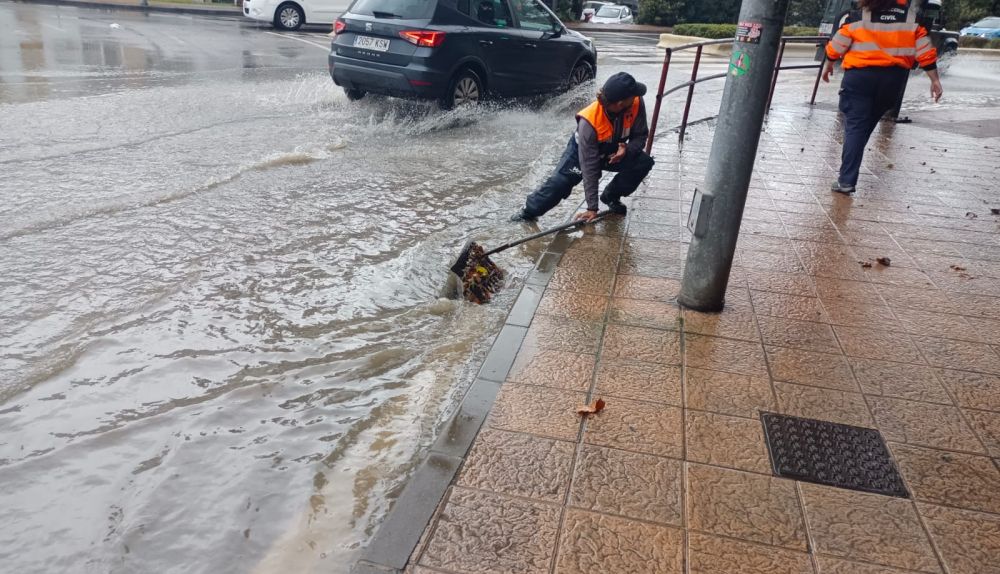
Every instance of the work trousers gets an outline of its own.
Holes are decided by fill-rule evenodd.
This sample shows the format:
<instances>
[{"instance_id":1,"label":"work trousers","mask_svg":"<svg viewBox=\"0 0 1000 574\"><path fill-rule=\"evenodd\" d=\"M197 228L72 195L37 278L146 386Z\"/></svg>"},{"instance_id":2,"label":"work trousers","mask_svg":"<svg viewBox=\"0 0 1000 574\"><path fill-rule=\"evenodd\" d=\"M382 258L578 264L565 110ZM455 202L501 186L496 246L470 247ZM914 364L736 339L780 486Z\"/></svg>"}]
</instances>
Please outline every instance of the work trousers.
<instances>
[{"instance_id":1,"label":"work trousers","mask_svg":"<svg viewBox=\"0 0 1000 574\"><path fill-rule=\"evenodd\" d=\"M583 178L579 160L578 146L574 135L572 135L554 172L542 185L528 196L524 210L525 215L531 217L539 217L555 207L564 199L569 197L573 188L581 182ZM611 201L616 201L633 193L644 179L654 165L654 159L644 152L629 153L619 162L615 164L603 163L602 170L618 173L606 187L601 196Z\"/></svg>"},{"instance_id":2,"label":"work trousers","mask_svg":"<svg viewBox=\"0 0 1000 574\"><path fill-rule=\"evenodd\" d=\"M888 67L869 67L848 69L844 73L840 91L839 109L843 114L844 130L845 130L839 179L841 185L855 186L857 182L865 148L870 137L883 115L894 107L907 80L909 70L896 66Z\"/></svg>"}]
</instances>

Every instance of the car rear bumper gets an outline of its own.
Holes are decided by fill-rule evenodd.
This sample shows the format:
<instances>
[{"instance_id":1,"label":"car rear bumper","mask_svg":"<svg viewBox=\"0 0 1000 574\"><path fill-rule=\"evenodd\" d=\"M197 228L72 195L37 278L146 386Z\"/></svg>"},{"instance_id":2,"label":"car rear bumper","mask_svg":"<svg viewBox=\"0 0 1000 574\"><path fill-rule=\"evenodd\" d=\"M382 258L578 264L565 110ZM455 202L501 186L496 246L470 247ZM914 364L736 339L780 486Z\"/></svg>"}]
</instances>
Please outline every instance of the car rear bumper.
<instances>
[{"instance_id":1,"label":"car rear bumper","mask_svg":"<svg viewBox=\"0 0 1000 574\"><path fill-rule=\"evenodd\" d=\"M401 97L426 98L437 98L444 94L449 79L448 74L423 66L416 57L408 66L396 66L341 56L331 52L328 58L330 74L335 84L345 88L362 90L366 92Z\"/></svg>"}]
</instances>

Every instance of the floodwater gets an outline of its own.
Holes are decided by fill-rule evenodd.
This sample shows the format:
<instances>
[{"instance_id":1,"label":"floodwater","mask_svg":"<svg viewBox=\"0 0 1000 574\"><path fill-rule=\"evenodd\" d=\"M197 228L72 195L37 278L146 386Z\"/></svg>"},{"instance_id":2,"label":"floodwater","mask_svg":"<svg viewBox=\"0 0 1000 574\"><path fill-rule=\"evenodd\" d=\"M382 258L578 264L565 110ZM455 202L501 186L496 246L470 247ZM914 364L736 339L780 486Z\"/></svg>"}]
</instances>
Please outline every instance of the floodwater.
<instances>
[{"instance_id":1,"label":"floodwater","mask_svg":"<svg viewBox=\"0 0 1000 574\"><path fill-rule=\"evenodd\" d=\"M438 113L431 105L373 98L351 104L328 78L323 35L284 35L238 20L90 10L0 2L0 289L0 564L9 572L104 572L209 573L346 572L418 459L469 384L540 245L525 245L497 258L513 280L496 304L480 307L443 298L448 264L469 236L496 245L526 231L505 219L549 172L573 127L573 113L592 96L592 85L539 104ZM654 56L630 65L627 47L600 66L601 77L624 68L655 87L659 69L651 41L638 38ZM796 90L779 90L777 102L800 104L812 86L810 73L782 75ZM722 81L701 87L692 120L716 113ZM682 100L674 96L665 108L660 126L675 125ZM948 71L975 87L978 65ZM543 223L558 223L575 207L569 201ZM820 99L835 102L835 87L829 86ZM709 74L727 66L723 59L706 67ZM671 84L688 75L680 67Z\"/></svg>"},{"instance_id":2,"label":"floodwater","mask_svg":"<svg viewBox=\"0 0 1000 574\"><path fill-rule=\"evenodd\" d=\"M19 34L5 37L0 68L0 496L0 563L7 572L345 572L414 464L473 377L539 247L530 244L497 259L515 278L496 305L480 307L443 298L448 264L469 236L498 245L526 231L505 221L524 195L547 174L573 126L572 115L593 87L532 106L438 113L431 105L374 99L350 104L326 74L325 50L231 21L201 23L116 13L59 9L0 3L0 23ZM200 54L200 34L210 43L253 42L253 49L212 56ZM574 207L568 204L549 220L555 224Z\"/></svg>"}]
</instances>

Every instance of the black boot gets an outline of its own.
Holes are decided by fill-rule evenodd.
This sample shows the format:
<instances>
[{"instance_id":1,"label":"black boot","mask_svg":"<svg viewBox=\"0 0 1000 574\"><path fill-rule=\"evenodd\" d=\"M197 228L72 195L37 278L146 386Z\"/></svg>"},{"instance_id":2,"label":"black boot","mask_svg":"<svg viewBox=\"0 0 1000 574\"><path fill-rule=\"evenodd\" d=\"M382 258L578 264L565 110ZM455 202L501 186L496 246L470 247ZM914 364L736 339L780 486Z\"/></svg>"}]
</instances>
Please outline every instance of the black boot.
<instances>
[{"instance_id":1,"label":"black boot","mask_svg":"<svg viewBox=\"0 0 1000 574\"><path fill-rule=\"evenodd\" d=\"M509 220L512 222L536 222L537 218L526 213L524 209L521 209L510 217Z\"/></svg>"},{"instance_id":2,"label":"black boot","mask_svg":"<svg viewBox=\"0 0 1000 574\"><path fill-rule=\"evenodd\" d=\"M614 214L624 216L627 214L627 207L617 198L610 197L605 194L601 194L600 199L609 209Z\"/></svg>"}]
</instances>

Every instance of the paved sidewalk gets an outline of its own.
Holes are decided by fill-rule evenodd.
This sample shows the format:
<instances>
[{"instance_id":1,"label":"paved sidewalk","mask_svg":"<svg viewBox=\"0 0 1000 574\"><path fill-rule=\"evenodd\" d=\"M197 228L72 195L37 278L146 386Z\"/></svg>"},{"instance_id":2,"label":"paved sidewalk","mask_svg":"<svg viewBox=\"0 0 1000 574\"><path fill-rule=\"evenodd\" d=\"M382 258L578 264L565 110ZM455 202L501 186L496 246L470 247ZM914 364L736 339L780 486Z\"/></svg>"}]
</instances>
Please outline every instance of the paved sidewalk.
<instances>
[{"instance_id":1,"label":"paved sidewalk","mask_svg":"<svg viewBox=\"0 0 1000 574\"><path fill-rule=\"evenodd\" d=\"M679 309L676 303L688 235L682 226L693 190L702 184L712 134L710 126L694 126L681 153L671 134L658 141L656 169L632 202L628 219L556 240L528 282L497 346L518 349L513 364L489 361L476 385L496 384L500 394L465 459L433 463L449 486L411 557L406 572L821 574L1000 573L1000 224L1000 148L997 109L975 111L993 127L988 138L928 129L939 124L884 125L872 139L857 197L847 198L827 191L838 164L840 127L833 111L791 106L773 111L762 140L724 313L713 316ZM759 419L762 410L876 428L886 439L913 499L894 498L774 478ZM379 572L384 548L401 549L378 540L358 571ZM599 396L607 402L605 411L584 421L575 408ZM405 494L397 510L418 532L424 523ZM461 412L468 423L489 401L489 390ZM423 493L422 504L431 509L440 496ZM399 517L393 516L384 530L400 532ZM892 259L888 268L875 262L880 256Z\"/></svg>"}]
</instances>

